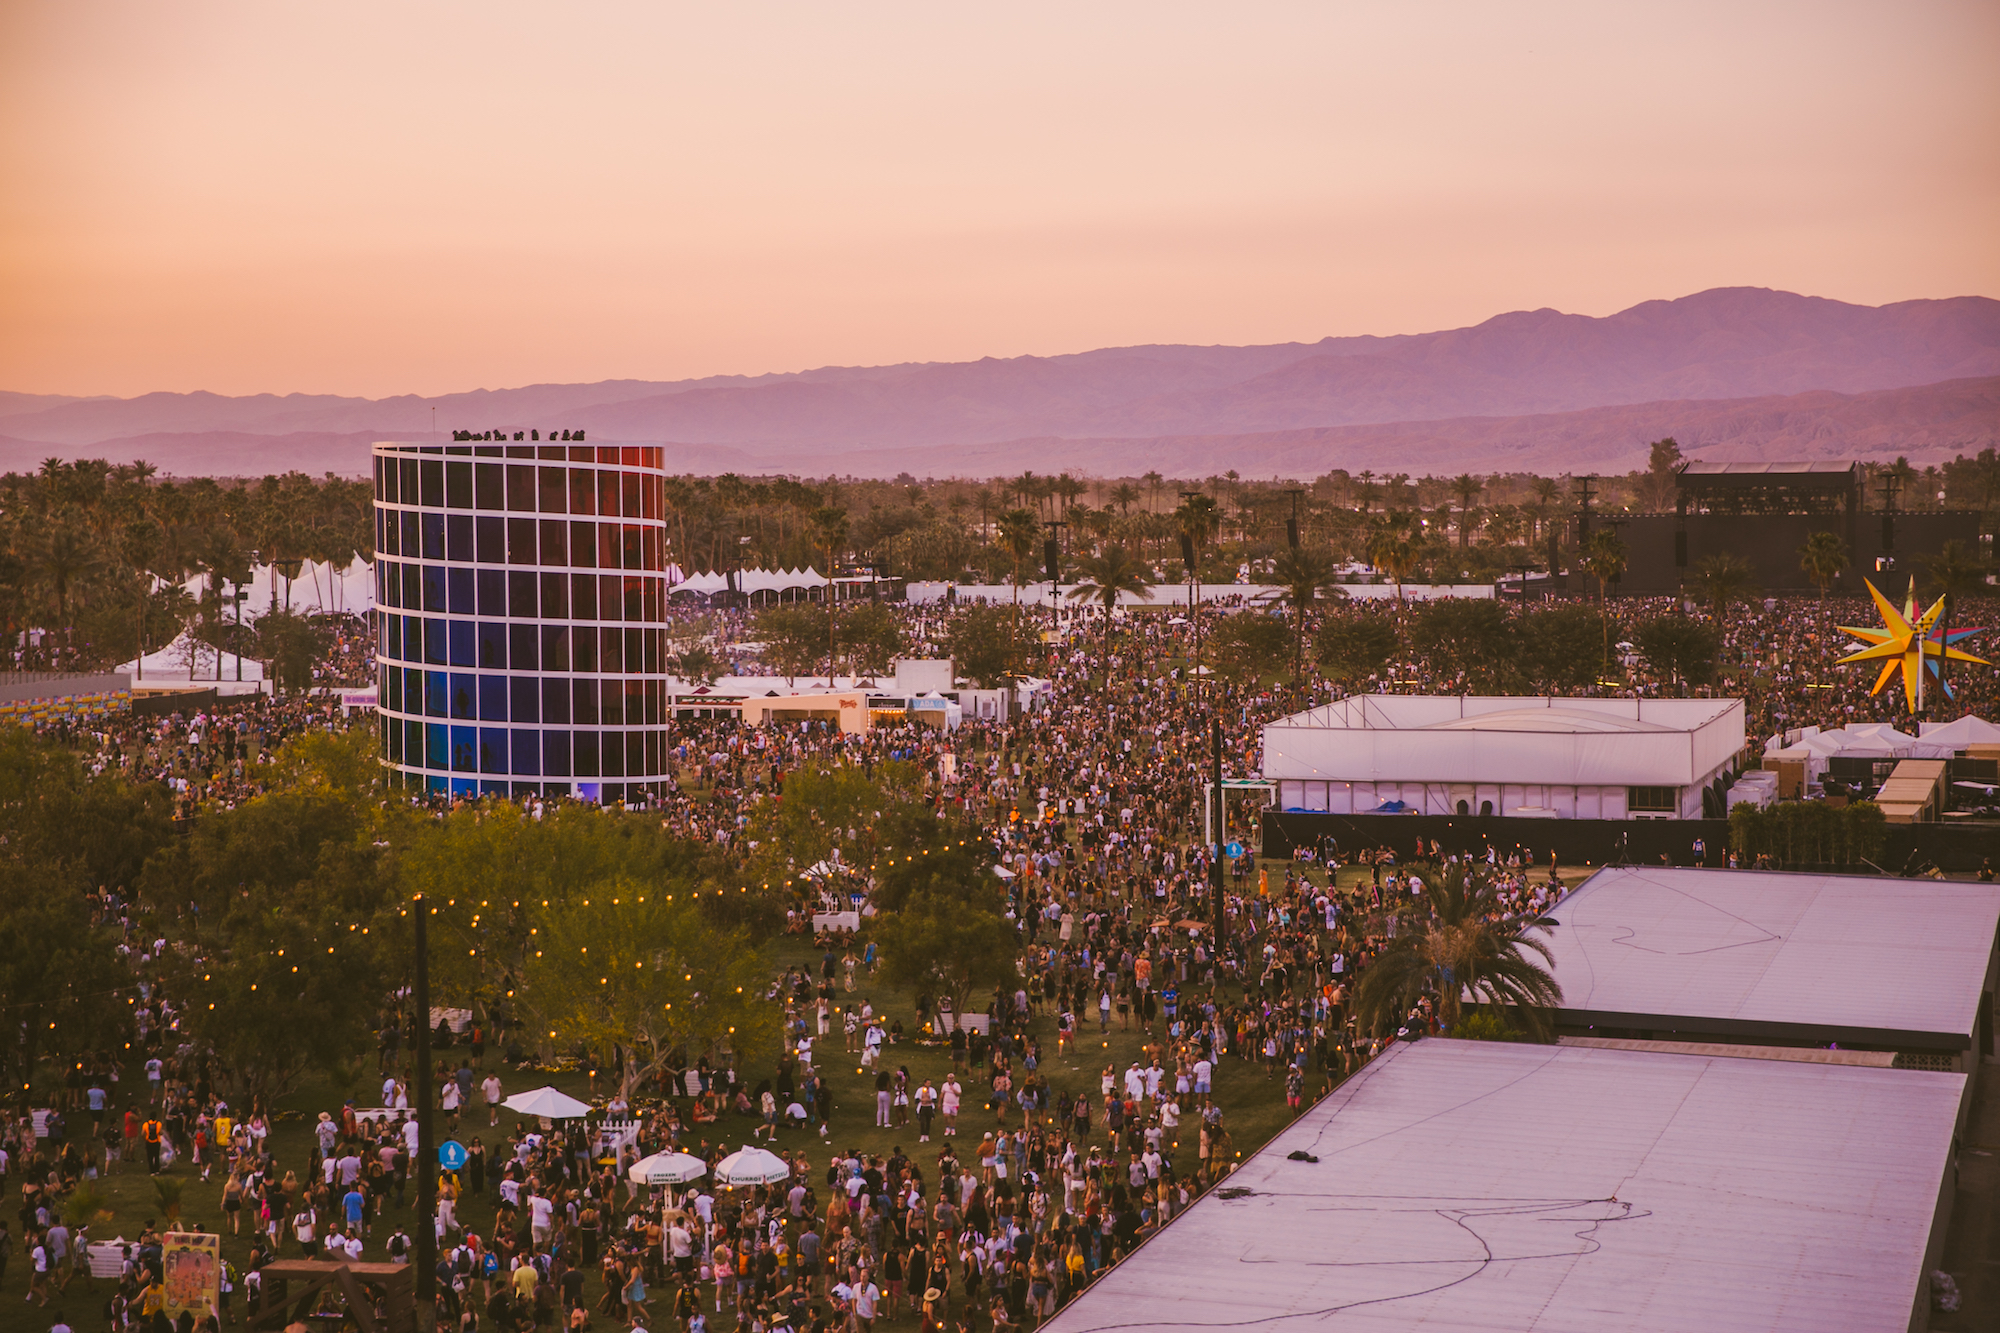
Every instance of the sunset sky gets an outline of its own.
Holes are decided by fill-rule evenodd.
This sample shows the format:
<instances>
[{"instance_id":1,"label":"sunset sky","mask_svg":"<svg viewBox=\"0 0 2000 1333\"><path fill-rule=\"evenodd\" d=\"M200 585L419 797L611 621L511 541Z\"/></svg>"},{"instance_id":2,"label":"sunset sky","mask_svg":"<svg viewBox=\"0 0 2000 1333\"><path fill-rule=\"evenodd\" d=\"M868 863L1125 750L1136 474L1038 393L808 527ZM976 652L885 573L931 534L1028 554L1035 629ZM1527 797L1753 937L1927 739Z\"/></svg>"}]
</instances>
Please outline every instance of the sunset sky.
<instances>
[{"instance_id":1,"label":"sunset sky","mask_svg":"<svg viewBox=\"0 0 2000 1333\"><path fill-rule=\"evenodd\" d=\"M1084 4L244 3L16 0L0 17L0 390L129 395L152 391L397 393L1060 352L1139 342L1250 343L1452 327L1541 305L1594 315L1724 284L1768 286L1867 303L2000 292L2000 9L1989 0L1877 3Z\"/></svg>"}]
</instances>

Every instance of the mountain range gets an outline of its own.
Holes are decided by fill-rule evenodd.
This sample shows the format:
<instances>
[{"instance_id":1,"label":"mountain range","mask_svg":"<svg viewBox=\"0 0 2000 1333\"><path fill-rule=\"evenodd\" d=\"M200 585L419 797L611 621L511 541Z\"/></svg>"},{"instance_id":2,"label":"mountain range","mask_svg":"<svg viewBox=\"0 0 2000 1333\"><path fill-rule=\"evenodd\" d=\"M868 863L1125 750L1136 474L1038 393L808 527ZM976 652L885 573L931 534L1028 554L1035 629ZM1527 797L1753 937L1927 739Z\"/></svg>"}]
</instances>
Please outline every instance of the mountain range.
<instances>
[{"instance_id":1,"label":"mountain range","mask_svg":"<svg viewBox=\"0 0 2000 1333\"><path fill-rule=\"evenodd\" d=\"M1030 468L1125 476L1138 472L1313 476L1335 467L1413 472L1622 470L1643 464L1648 441L1671 434L1694 456L1732 460L1952 455L2000 443L2000 301L1974 296L1865 306L1758 288L1720 288L1594 318L1546 309L1502 314L1467 329L1254 346L1147 345L1059 355L656 382L629 380L378 399L302 394L231 397L202 392L83 399L0 392L0 467L21 470L48 456L148 459L169 473L235 475L289 468L361 472L372 439L421 439L452 430L585 429L592 439L666 442L678 471L794 474L988 476Z\"/></svg>"}]
</instances>

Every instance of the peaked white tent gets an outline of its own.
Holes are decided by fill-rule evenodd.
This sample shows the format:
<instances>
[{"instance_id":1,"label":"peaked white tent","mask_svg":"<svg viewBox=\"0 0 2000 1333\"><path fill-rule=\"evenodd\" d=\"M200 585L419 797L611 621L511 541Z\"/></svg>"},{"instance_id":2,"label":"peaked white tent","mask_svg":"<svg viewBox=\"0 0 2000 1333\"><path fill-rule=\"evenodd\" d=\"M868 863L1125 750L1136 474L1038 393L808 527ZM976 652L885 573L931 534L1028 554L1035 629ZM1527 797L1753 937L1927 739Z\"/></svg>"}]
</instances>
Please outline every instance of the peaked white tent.
<instances>
[{"instance_id":1,"label":"peaked white tent","mask_svg":"<svg viewBox=\"0 0 2000 1333\"><path fill-rule=\"evenodd\" d=\"M1977 717L1968 715L1949 723L1926 723L1922 725L1920 738L1923 743L1930 745L1943 745L1960 748L1975 744L2000 744L2000 725Z\"/></svg>"}]
</instances>

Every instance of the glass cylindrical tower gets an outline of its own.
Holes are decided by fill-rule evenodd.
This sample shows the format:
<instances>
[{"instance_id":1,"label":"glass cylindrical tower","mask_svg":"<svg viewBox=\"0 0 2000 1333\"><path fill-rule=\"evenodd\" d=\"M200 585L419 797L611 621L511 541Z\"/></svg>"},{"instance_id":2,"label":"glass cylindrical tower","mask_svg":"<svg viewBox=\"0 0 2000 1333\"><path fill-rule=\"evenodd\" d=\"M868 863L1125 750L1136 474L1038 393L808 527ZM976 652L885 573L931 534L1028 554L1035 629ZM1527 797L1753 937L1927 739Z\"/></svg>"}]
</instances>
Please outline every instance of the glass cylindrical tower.
<instances>
[{"instance_id":1,"label":"glass cylindrical tower","mask_svg":"<svg viewBox=\"0 0 2000 1333\"><path fill-rule=\"evenodd\" d=\"M408 786L455 794L568 795L599 801L636 800L667 775L665 634L666 546L663 450L657 447L523 440L524 431L448 445L385 442L373 445L381 760Z\"/></svg>"}]
</instances>

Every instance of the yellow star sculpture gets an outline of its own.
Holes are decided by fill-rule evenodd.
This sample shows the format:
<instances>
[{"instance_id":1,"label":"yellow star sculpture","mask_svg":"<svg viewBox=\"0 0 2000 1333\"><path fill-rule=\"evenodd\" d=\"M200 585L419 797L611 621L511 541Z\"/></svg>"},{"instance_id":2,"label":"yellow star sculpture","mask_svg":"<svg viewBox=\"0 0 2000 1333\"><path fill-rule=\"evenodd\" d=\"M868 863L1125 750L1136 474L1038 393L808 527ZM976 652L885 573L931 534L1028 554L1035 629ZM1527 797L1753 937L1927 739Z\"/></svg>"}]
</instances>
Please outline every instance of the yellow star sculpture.
<instances>
[{"instance_id":1,"label":"yellow star sculpture","mask_svg":"<svg viewBox=\"0 0 2000 1333\"><path fill-rule=\"evenodd\" d=\"M1870 694L1880 693L1900 669L1907 701L1910 711L1916 712L1921 673L1927 669L1936 676L1943 660L1991 665L1986 661L1950 645L1978 631L1934 632L1946 601L1942 597L1919 618L1916 613L1914 577L1903 609L1899 611L1872 583L1865 581L1884 622L1884 629L1840 626L1841 630L1870 646L1837 660L1839 665L1883 658L1883 668Z\"/></svg>"}]
</instances>

